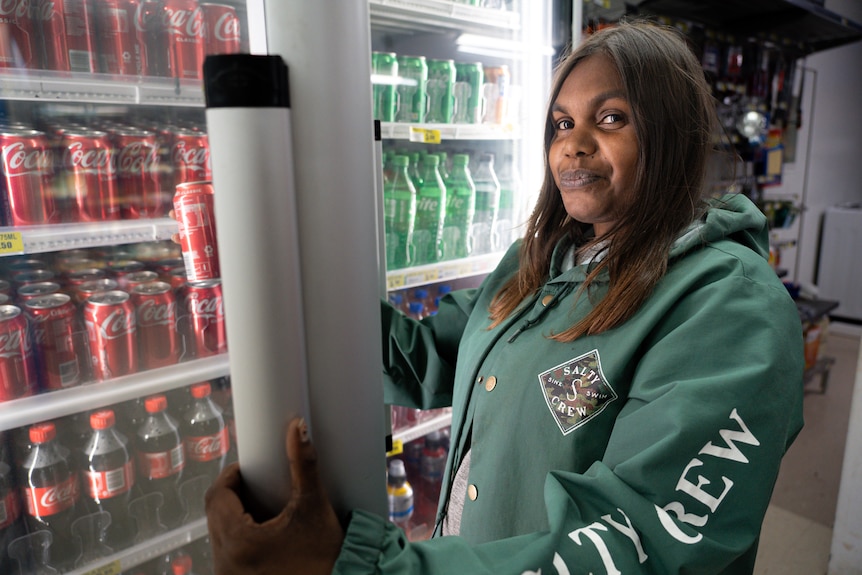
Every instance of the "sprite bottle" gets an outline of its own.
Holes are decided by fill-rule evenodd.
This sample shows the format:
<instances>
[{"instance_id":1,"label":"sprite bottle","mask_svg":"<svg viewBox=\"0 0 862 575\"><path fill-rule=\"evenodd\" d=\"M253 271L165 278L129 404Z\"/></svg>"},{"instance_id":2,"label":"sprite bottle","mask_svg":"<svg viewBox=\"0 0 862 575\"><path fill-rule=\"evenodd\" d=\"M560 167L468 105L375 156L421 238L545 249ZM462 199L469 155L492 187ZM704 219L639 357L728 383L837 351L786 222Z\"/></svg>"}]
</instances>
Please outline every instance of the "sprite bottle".
<instances>
[{"instance_id":1,"label":"sprite bottle","mask_svg":"<svg viewBox=\"0 0 862 575\"><path fill-rule=\"evenodd\" d=\"M405 155L395 155L392 159L392 179L386 183L384 190L384 214L386 257L387 268L392 270L406 267L411 264L412 258L414 223L417 203L416 190L408 173L409 157Z\"/></svg>"},{"instance_id":2,"label":"sprite bottle","mask_svg":"<svg viewBox=\"0 0 862 575\"><path fill-rule=\"evenodd\" d=\"M490 153L483 153L480 158L480 163L473 178L476 189L476 204L472 230L474 254L479 255L493 252L500 249L499 233L497 224L501 187L494 169L494 155Z\"/></svg>"},{"instance_id":3,"label":"sprite bottle","mask_svg":"<svg viewBox=\"0 0 862 575\"><path fill-rule=\"evenodd\" d=\"M443 237L444 260L468 257L472 252L471 229L475 212L476 190L469 168L469 156L465 154L454 154L452 161L452 170L447 181L447 195L446 216Z\"/></svg>"},{"instance_id":4,"label":"sprite bottle","mask_svg":"<svg viewBox=\"0 0 862 575\"><path fill-rule=\"evenodd\" d=\"M417 202L413 241L415 249L415 265L434 263L440 261L442 254L442 240L445 217L445 211L447 199L447 189L438 171L439 157L430 154L425 157L423 164L423 181L417 192Z\"/></svg>"},{"instance_id":5,"label":"sprite bottle","mask_svg":"<svg viewBox=\"0 0 862 575\"><path fill-rule=\"evenodd\" d=\"M519 237L517 227L519 223L520 211L518 207L521 197L521 181L518 169L512 155L506 155L498 177L501 187L497 226L500 242L500 248L505 249Z\"/></svg>"}]
</instances>

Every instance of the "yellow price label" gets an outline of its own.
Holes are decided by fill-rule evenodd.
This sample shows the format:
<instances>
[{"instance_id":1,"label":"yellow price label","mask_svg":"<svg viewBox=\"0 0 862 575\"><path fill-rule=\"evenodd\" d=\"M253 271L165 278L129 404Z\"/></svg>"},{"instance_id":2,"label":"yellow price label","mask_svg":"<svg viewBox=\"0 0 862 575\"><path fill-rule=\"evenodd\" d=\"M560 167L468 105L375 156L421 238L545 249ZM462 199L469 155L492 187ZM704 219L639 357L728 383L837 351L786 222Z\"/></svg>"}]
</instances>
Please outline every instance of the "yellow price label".
<instances>
[{"instance_id":1,"label":"yellow price label","mask_svg":"<svg viewBox=\"0 0 862 575\"><path fill-rule=\"evenodd\" d=\"M440 130L414 127L410 127L409 136L409 140L412 142L431 144L441 144L442 139Z\"/></svg>"},{"instance_id":2,"label":"yellow price label","mask_svg":"<svg viewBox=\"0 0 862 575\"><path fill-rule=\"evenodd\" d=\"M405 276L402 274L398 274L387 277L387 289L390 290L401 288L405 285Z\"/></svg>"},{"instance_id":3,"label":"yellow price label","mask_svg":"<svg viewBox=\"0 0 862 575\"><path fill-rule=\"evenodd\" d=\"M393 446L391 451L387 452L387 457L390 457L402 454L403 452L403 441L399 439L395 439L393 442Z\"/></svg>"},{"instance_id":4,"label":"yellow price label","mask_svg":"<svg viewBox=\"0 0 862 575\"><path fill-rule=\"evenodd\" d=\"M116 560L108 564L97 567L91 570L86 571L84 575L119 575L122 571L122 567L120 561Z\"/></svg>"},{"instance_id":5,"label":"yellow price label","mask_svg":"<svg viewBox=\"0 0 862 575\"><path fill-rule=\"evenodd\" d=\"M24 247L23 238L20 232L4 232L0 234L0 255L20 254L24 253Z\"/></svg>"}]
</instances>

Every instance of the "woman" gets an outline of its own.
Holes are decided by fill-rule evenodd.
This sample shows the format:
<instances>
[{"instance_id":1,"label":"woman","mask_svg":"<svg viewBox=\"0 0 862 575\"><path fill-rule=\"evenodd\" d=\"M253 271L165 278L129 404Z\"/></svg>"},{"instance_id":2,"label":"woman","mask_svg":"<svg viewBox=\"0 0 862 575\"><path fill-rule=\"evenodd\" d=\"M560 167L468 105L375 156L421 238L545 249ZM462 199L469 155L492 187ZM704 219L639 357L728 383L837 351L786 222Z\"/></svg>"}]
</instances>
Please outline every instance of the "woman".
<instances>
[{"instance_id":1,"label":"woman","mask_svg":"<svg viewBox=\"0 0 862 575\"><path fill-rule=\"evenodd\" d=\"M552 92L545 133L546 179L523 241L515 244L479 289L453 293L442 301L437 315L416 323L384 305L386 396L388 402L427 408L453 405L452 439L435 534L430 541L411 544L393 524L357 509L343 534L317 481L312 449L302 424L293 424L287 442L294 475L295 496L280 517L259 526L241 512L238 469L228 470L209 493L209 518L217 568L220 573L628 573L751 573L759 532L783 454L801 427L802 332L795 305L767 263L768 241L765 217L745 197L701 198L716 124L712 99L698 61L675 31L647 23L630 23L592 35L561 64Z\"/></svg>"}]
</instances>

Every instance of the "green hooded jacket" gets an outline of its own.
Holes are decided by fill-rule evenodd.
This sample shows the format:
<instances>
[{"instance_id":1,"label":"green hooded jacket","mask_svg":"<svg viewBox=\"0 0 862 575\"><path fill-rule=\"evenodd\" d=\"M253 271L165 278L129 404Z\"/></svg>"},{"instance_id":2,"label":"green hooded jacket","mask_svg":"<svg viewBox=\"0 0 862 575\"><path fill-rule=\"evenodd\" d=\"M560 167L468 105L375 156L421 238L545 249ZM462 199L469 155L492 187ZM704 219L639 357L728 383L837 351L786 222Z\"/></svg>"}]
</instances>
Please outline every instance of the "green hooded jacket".
<instances>
[{"instance_id":1,"label":"green hooded jacket","mask_svg":"<svg viewBox=\"0 0 862 575\"><path fill-rule=\"evenodd\" d=\"M570 246L563 242L556 249L546 285L498 327L489 330L488 308L493 297L518 266L518 242L478 289L455 292L443 298L436 315L417 322L384 305L385 401L424 409L453 405L450 449L437 523L444 517L455 470L469 447L471 462L459 535L411 543L395 525L362 510L353 511L335 574L599 574L752 573L761 526L783 455L802 426L803 359L801 325L795 304L767 262L768 236L766 219L745 196L728 196L717 202L674 243L666 275L634 316L617 328L568 343L548 339L579 321L606 289L608 275L600 276L592 295L576 296L588 270L586 264L563 271L562 261Z\"/></svg>"}]
</instances>

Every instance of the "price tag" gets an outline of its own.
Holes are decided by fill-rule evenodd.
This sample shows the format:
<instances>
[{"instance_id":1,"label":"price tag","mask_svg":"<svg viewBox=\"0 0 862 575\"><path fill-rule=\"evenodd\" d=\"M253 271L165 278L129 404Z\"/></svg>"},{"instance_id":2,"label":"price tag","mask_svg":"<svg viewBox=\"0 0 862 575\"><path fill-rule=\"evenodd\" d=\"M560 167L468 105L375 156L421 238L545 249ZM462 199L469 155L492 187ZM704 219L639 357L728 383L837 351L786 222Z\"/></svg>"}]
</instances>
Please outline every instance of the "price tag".
<instances>
[{"instance_id":1,"label":"price tag","mask_svg":"<svg viewBox=\"0 0 862 575\"><path fill-rule=\"evenodd\" d=\"M409 141L430 144L440 144L442 140L440 130L434 129L429 129L414 127L411 126L409 130Z\"/></svg>"},{"instance_id":2,"label":"price tag","mask_svg":"<svg viewBox=\"0 0 862 575\"><path fill-rule=\"evenodd\" d=\"M387 277L387 290L399 289L405 285L405 276L402 274L398 274L396 275L391 275Z\"/></svg>"},{"instance_id":3,"label":"price tag","mask_svg":"<svg viewBox=\"0 0 862 575\"><path fill-rule=\"evenodd\" d=\"M0 255L24 254L24 247L23 238L20 232L4 232L0 234Z\"/></svg>"},{"instance_id":4,"label":"price tag","mask_svg":"<svg viewBox=\"0 0 862 575\"><path fill-rule=\"evenodd\" d=\"M395 439L393 442L393 446L391 451L387 452L387 457L390 457L402 454L403 452L403 441L399 439Z\"/></svg>"},{"instance_id":5,"label":"price tag","mask_svg":"<svg viewBox=\"0 0 862 575\"><path fill-rule=\"evenodd\" d=\"M83 575L120 575L122 571L121 562L118 560L112 562L95 568L91 570L86 571Z\"/></svg>"}]
</instances>

